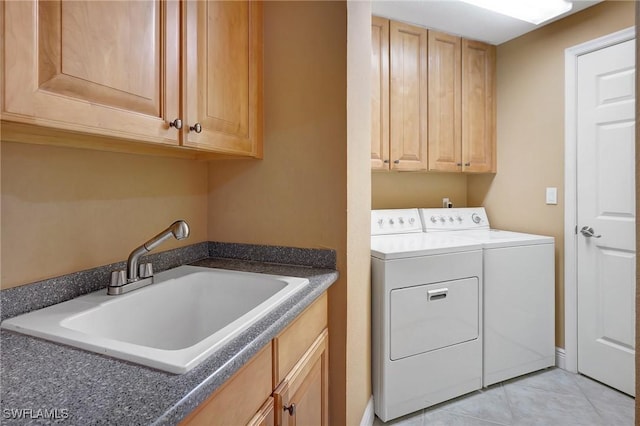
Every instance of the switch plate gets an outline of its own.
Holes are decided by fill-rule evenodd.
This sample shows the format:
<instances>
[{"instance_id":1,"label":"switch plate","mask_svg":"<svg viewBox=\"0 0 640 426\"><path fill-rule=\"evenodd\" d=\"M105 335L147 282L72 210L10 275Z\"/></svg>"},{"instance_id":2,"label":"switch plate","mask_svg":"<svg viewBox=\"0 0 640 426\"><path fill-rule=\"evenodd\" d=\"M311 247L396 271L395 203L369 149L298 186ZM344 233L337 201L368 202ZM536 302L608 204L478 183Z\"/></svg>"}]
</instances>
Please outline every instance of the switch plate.
<instances>
[{"instance_id":1,"label":"switch plate","mask_svg":"<svg viewBox=\"0 0 640 426\"><path fill-rule=\"evenodd\" d=\"M557 205L557 188L555 187L547 187L546 190L546 204L549 205Z\"/></svg>"}]
</instances>

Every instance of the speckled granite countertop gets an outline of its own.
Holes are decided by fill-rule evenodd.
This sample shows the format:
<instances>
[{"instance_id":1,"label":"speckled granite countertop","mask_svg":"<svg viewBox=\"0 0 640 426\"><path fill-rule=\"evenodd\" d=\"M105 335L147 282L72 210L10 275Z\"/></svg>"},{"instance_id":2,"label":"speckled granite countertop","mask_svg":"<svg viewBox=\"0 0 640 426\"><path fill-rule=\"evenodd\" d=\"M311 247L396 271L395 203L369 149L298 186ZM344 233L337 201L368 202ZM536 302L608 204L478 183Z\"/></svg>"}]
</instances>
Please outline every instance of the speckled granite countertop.
<instances>
[{"instance_id":1,"label":"speckled granite countertop","mask_svg":"<svg viewBox=\"0 0 640 426\"><path fill-rule=\"evenodd\" d=\"M162 425L176 424L203 401L330 286L338 277L338 272L333 270L222 258L208 258L192 263L193 265L308 278L310 282L259 322L246 330L226 347L186 374L175 375L85 351L6 331L0 331L0 368L1 372L0 407L0 424L48 424L91 425L98 424L143 425L153 424ZM17 410L28 418L13 419L11 410Z\"/></svg>"}]
</instances>

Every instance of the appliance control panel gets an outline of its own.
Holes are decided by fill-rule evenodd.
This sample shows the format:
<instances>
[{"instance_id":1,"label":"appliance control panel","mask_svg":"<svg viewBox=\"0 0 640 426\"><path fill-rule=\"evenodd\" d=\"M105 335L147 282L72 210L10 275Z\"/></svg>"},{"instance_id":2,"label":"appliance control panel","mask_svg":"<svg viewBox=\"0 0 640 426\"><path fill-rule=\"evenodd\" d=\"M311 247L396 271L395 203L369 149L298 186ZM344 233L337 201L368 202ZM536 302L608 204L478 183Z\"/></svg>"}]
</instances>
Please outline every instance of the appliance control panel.
<instances>
[{"instance_id":1,"label":"appliance control panel","mask_svg":"<svg viewBox=\"0 0 640 426\"><path fill-rule=\"evenodd\" d=\"M477 207L475 208L426 208L420 209L420 213L423 225L424 232L484 229L490 229L488 218L484 207Z\"/></svg>"},{"instance_id":2,"label":"appliance control panel","mask_svg":"<svg viewBox=\"0 0 640 426\"><path fill-rule=\"evenodd\" d=\"M395 209L371 210L371 235L403 234L404 233L418 233L423 232L423 227L418 208L412 209Z\"/></svg>"}]
</instances>

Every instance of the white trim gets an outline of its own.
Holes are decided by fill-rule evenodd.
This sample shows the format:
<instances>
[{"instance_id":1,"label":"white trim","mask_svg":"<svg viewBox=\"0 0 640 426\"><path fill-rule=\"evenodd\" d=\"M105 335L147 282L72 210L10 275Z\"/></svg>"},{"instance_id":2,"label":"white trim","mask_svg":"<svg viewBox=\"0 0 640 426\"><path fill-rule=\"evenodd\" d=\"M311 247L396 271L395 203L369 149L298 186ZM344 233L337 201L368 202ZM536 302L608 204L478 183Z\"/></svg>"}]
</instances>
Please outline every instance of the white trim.
<instances>
[{"instance_id":1,"label":"white trim","mask_svg":"<svg viewBox=\"0 0 640 426\"><path fill-rule=\"evenodd\" d=\"M374 405L373 395L372 395L369 400L362 417L360 424L360 426L372 426L375 420Z\"/></svg>"},{"instance_id":2,"label":"white trim","mask_svg":"<svg viewBox=\"0 0 640 426\"><path fill-rule=\"evenodd\" d=\"M556 366L559 368L567 370L566 369L566 354L564 349L562 348L556 347L555 353L557 354L555 355L556 361Z\"/></svg>"},{"instance_id":3,"label":"white trim","mask_svg":"<svg viewBox=\"0 0 640 426\"><path fill-rule=\"evenodd\" d=\"M565 192L564 202L565 206L564 227L564 266L565 310L564 314L565 338L565 352L566 370L573 372L578 371L577 268L577 237L575 232L577 224L577 166L576 162L577 148L577 137L576 133L577 117L577 64L579 56L636 38L635 37L635 26L587 42L565 49Z\"/></svg>"}]
</instances>

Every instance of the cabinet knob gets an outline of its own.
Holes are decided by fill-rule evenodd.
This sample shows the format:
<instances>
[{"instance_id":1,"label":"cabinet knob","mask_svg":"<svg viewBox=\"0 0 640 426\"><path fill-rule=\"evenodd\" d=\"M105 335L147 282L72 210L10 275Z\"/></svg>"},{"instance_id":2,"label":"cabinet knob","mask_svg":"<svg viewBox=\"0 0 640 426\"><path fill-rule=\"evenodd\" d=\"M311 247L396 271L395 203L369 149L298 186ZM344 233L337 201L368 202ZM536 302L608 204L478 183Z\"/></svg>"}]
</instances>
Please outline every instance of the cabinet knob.
<instances>
[{"instance_id":1,"label":"cabinet knob","mask_svg":"<svg viewBox=\"0 0 640 426\"><path fill-rule=\"evenodd\" d=\"M170 127L174 127L177 129L181 129L183 125L182 120L178 118L177 118L170 122L169 125Z\"/></svg>"},{"instance_id":2,"label":"cabinet knob","mask_svg":"<svg viewBox=\"0 0 640 426\"><path fill-rule=\"evenodd\" d=\"M464 162L464 166L468 167L469 166L472 164L470 162L466 162L465 164Z\"/></svg>"},{"instance_id":3,"label":"cabinet knob","mask_svg":"<svg viewBox=\"0 0 640 426\"><path fill-rule=\"evenodd\" d=\"M194 131L197 133L201 133L202 131L202 127L200 123L195 123L195 125L194 126L190 126L189 129L190 131Z\"/></svg>"},{"instance_id":4,"label":"cabinet knob","mask_svg":"<svg viewBox=\"0 0 640 426\"><path fill-rule=\"evenodd\" d=\"M387 158L387 160L383 160L383 163L388 164L390 162Z\"/></svg>"},{"instance_id":5,"label":"cabinet knob","mask_svg":"<svg viewBox=\"0 0 640 426\"><path fill-rule=\"evenodd\" d=\"M284 406L284 411L288 411L290 416L294 416L296 412L296 407L295 403L293 403L288 406Z\"/></svg>"},{"instance_id":6,"label":"cabinet knob","mask_svg":"<svg viewBox=\"0 0 640 426\"><path fill-rule=\"evenodd\" d=\"M456 163L456 166L461 167L462 165L462 163Z\"/></svg>"},{"instance_id":7,"label":"cabinet knob","mask_svg":"<svg viewBox=\"0 0 640 426\"><path fill-rule=\"evenodd\" d=\"M394 164L399 164L400 162L400 160L394 160Z\"/></svg>"}]
</instances>

